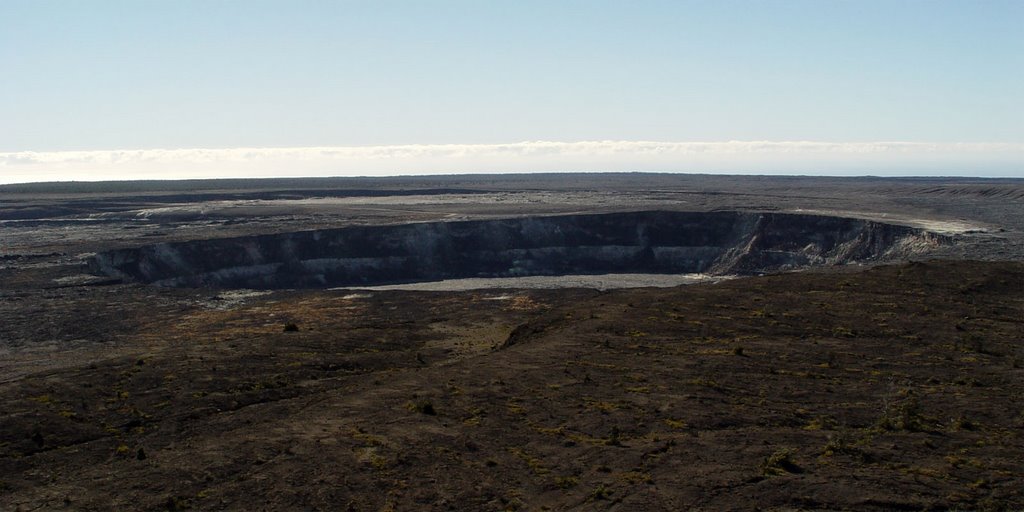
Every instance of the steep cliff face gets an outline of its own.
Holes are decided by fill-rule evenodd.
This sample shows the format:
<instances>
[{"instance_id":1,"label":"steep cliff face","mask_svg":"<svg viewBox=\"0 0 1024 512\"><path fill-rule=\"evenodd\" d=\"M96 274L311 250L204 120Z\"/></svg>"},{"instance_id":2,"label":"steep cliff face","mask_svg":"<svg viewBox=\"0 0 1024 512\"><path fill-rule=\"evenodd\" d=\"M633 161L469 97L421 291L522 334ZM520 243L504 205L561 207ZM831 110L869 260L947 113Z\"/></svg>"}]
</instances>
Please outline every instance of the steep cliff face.
<instances>
[{"instance_id":1,"label":"steep cliff face","mask_svg":"<svg viewBox=\"0 0 1024 512\"><path fill-rule=\"evenodd\" d=\"M272 288L351 286L475 277L616 273L688 273L747 274L803 267L896 258L925 251L932 246L949 242L945 237L913 228L856 219L823 216L733 212L704 213L651 211L607 214L559 216L478 221L425 223L394 226L358 227L155 245L96 254L90 263L93 272L164 286L194 286Z\"/></svg>"}]
</instances>

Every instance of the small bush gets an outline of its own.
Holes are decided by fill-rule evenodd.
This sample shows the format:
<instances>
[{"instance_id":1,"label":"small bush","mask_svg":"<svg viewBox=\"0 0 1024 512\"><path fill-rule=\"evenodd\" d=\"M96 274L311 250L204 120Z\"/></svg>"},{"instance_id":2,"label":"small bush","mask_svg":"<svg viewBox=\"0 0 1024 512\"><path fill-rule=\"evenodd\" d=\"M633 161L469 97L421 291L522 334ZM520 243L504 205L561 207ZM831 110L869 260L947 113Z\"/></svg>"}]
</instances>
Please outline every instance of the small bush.
<instances>
[{"instance_id":1,"label":"small bush","mask_svg":"<svg viewBox=\"0 0 1024 512\"><path fill-rule=\"evenodd\" d=\"M856 337L856 333L852 329L842 326L838 326L832 329L832 333L833 337L840 338L851 338Z\"/></svg>"},{"instance_id":2,"label":"small bush","mask_svg":"<svg viewBox=\"0 0 1024 512\"><path fill-rule=\"evenodd\" d=\"M774 476L792 473L801 473L802 469L793 461L794 451L785 447L776 451L766 458L762 465L762 471L765 476Z\"/></svg>"},{"instance_id":3,"label":"small bush","mask_svg":"<svg viewBox=\"0 0 1024 512\"><path fill-rule=\"evenodd\" d=\"M299 326L295 323L291 323L291 322L285 324L283 330L285 332L298 332L299 330Z\"/></svg>"},{"instance_id":4,"label":"small bush","mask_svg":"<svg viewBox=\"0 0 1024 512\"><path fill-rule=\"evenodd\" d=\"M602 500L607 499L612 495L612 491L604 486L604 484L599 484L591 493L590 497L595 500Z\"/></svg>"},{"instance_id":5,"label":"small bush","mask_svg":"<svg viewBox=\"0 0 1024 512\"><path fill-rule=\"evenodd\" d=\"M877 422L877 426L885 430L896 431L901 431L918 432L924 430L924 420L920 412L920 403L916 397L908 396L902 400L885 404L882 415Z\"/></svg>"},{"instance_id":6,"label":"small bush","mask_svg":"<svg viewBox=\"0 0 1024 512\"><path fill-rule=\"evenodd\" d=\"M411 402L406 407L411 411L433 416L437 414L437 413L431 401L427 400L418 400Z\"/></svg>"},{"instance_id":7,"label":"small bush","mask_svg":"<svg viewBox=\"0 0 1024 512\"><path fill-rule=\"evenodd\" d=\"M618 428L613 426L608 437L605 441L605 444L609 446L621 446L620 433Z\"/></svg>"},{"instance_id":8,"label":"small bush","mask_svg":"<svg viewBox=\"0 0 1024 512\"><path fill-rule=\"evenodd\" d=\"M827 442L823 449L822 455L827 457L838 454L855 455L862 455L862 451L857 445L856 441L848 432L842 431L839 431L829 434Z\"/></svg>"},{"instance_id":9,"label":"small bush","mask_svg":"<svg viewBox=\"0 0 1024 512\"><path fill-rule=\"evenodd\" d=\"M579 478L572 476L567 476L563 477L555 477L555 485L562 489L568 489L574 487L579 484Z\"/></svg>"},{"instance_id":10,"label":"small bush","mask_svg":"<svg viewBox=\"0 0 1024 512\"><path fill-rule=\"evenodd\" d=\"M187 510L192 508L192 505L189 499L181 497L175 496L169 496L164 505L164 509L171 511Z\"/></svg>"},{"instance_id":11,"label":"small bush","mask_svg":"<svg viewBox=\"0 0 1024 512\"><path fill-rule=\"evenodd\" d=\"M964 431L962 430L972 431L977 429L978 425L967 417L961 415L952 421L952 426L953 430L958 431Z\"/></svg>"},{"instance_id":12,"label":"small bush","mask_svg":"<svg viewBox=\"0 0 1024 512\"><path fill-rule=\"evenodd\" d=\"M688 425L684 420L670 419L663 420L665 424L672 428L679 429L684 429L688 428Z\"/></svg>"}]
</instances>

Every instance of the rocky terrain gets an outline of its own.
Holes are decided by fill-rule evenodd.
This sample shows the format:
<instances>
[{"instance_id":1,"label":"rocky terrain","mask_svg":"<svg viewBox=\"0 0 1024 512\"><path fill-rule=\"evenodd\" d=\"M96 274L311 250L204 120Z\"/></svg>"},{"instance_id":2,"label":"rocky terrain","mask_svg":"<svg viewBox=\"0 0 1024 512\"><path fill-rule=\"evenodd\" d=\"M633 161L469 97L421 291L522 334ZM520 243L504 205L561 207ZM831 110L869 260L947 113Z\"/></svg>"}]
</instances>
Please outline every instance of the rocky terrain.
<instances>
[{"instance_id":1,"label":"rocky terrain","mask_svg":"<svg viewBox=\"0 0 1024 512\"><path fill-rule=\"evenodd\" d=\"M1010 510L1024 508L1024 207L1020 180L761 178L654 175L554 175L539 177L438 177L398 179L0 186L0 510L595 510L894 510ZM667 288L620 289L326 290L325 286L461 277L509 276L512 267L540 274L618 272L705 272L754 275ZM408 260L395 269L430 269L357 282L333 277L310 263L327 258L387 258ZM257 280L209 279L254 264L278 265ZM355 247L367 254L339 253L337 247Z\"/></svg>"}]
</instances>

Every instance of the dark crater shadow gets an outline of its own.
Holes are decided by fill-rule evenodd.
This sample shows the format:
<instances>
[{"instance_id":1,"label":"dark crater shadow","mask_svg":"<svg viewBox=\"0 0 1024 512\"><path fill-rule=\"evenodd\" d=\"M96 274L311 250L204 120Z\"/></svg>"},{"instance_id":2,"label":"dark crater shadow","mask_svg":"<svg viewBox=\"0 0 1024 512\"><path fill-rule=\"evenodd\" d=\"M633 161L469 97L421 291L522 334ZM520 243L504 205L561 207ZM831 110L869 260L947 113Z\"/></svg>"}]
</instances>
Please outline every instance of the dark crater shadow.
<instances>
[{"instance_id":1,"label":"dark crater shadow","mask_svg":"<svg viewBox=\"0 0 1024 512\"><path fill-rule=\"evenodd\" d=\"M272 289L365 286L464 278L620 273L694 273L747 275L817 266L893 260L924 253L952 242L949 237L916 228L853 218L775 213L642 211L638 212L553 216L379 226L366 226L161 244L98 253L89 260L90 270L97 274L162 286Z\"/></svg>"}]
</instances>

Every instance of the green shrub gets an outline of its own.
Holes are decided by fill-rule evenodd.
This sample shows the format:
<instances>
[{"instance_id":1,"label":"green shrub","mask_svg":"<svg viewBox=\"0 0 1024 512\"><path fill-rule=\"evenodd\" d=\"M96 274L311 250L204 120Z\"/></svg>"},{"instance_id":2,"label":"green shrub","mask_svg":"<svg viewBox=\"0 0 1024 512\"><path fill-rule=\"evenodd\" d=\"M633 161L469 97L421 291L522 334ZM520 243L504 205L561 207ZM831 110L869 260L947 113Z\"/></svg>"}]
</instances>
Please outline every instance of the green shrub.
<instances>
[{"instance_id":1,"label":"green shrub","mask_svg":"<svg viewBox=\"0 0 1024 512\"><path fill-rule=\"evenodd\" d=\"M777 450L765 459L762 465L762 471L765 476L774 476L792 473L801 473L802 469L793 461L794 451L787 448L782 448Z\"/></svg>"},{"instance_id":2,"label":"green shrub","mask_svg":"<svg viewBox=\"0 0 1024 512\"><path fill-rule=\"evenodd\" d=\"M433 416L437 414L437 413L431 401L423 399L414 401L407 404L407 408L411 411Z\"/></svg>"}]
</instances>

